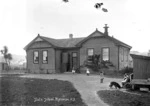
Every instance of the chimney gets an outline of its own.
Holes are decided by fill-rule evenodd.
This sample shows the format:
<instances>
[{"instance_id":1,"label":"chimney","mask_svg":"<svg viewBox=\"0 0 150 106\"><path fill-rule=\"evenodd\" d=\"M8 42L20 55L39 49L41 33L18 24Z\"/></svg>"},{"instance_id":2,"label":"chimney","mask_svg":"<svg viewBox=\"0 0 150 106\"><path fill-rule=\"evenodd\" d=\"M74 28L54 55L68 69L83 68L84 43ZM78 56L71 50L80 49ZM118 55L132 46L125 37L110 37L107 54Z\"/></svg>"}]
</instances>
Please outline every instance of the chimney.
<instances>
[{"instance_id":1,"label":"chimney","mask_svg":"<svg viewBox=\"0 0 150 106\"><path fill-rule=\"evenodd\" d=\"M108 35L108 28L109 28L106 23L104 28L103 26L104 30L104 33L107 37Z\"/></svg>"},{"instance_id":2,"label":"chimney","mask_svg":"<svg viewBox=\"0 0 150 106\"><path fill-rule=\"evenodd\" d=\"M72 39L73 38L73 34L69 34L69 38Z\"/></svg>"}]
</instances>

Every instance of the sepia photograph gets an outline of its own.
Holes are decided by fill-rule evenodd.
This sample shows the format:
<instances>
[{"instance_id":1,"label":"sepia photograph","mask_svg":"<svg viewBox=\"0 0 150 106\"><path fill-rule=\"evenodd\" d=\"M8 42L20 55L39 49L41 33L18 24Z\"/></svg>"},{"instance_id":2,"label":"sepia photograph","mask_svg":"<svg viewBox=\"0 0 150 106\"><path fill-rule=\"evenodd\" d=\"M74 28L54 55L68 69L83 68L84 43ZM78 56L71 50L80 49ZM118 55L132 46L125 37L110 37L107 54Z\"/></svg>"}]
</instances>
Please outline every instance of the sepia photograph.
<instances>
[{"instance_id":1,"label":"sepia photograph","mask_svg":"<svg viewBox=\"0 0 150 106\"><path fill-rule=\"evenodd\" d=\"M149 0L0 0L0 106L150 106L150 30L150 11Z\"/></svg>"}]
</instances>

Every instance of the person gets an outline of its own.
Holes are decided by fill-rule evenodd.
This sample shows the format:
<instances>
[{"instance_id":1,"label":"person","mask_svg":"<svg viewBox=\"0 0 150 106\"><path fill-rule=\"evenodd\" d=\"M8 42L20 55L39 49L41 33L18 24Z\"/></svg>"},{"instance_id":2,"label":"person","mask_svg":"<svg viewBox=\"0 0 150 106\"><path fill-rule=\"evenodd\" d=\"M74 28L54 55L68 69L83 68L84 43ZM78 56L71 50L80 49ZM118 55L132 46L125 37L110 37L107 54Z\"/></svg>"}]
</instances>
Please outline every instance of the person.
<instances>
[{"instance_id":1,"label":"person","mask_svg":"<svg viewBox=\"0 0 150 106\"><path fill-rule=\"evenodd\" d=\"M72 71L72 73L75 74L75 70L73 66Z\"/></svg>"},{"instance_id":2,"label":"person","mask_svg":"<svg viewBox=\"0 0 150 106\"><path fill-rule=\"evenodd\" d=\"M104 74L102 70L100 73L100 83L103 83L104 78Z\"/></svg>"},{"instance_id":3,"label":"person","mask_svg":"<svg viewBox=\"0 0 150 106\"><path fill-rule=\"evenodd\" d=\"M128 76L126 72L124 75L124 79L126 79Z\"/></svg>"},{"instance_id":4,"label":"person","mask_svg":"<svg viewBox=\"0 0 150 106\"><path fill-rule=\"evenodd\" d=\"M122 82L122 87L126 87L125 86L129 81L130 83L130 76L126 74L125 73L124 78Z\"/></svg>"},{"instance_id":5,"label":"person","mask_svg":"<svg viewBox=\"0 0 150 106\"><path fill-rule=\"evenodd\" d=\"M89 77L90 72L88 67L86 70L87 77L88 75Z\"/></svg>"}]
</instances>

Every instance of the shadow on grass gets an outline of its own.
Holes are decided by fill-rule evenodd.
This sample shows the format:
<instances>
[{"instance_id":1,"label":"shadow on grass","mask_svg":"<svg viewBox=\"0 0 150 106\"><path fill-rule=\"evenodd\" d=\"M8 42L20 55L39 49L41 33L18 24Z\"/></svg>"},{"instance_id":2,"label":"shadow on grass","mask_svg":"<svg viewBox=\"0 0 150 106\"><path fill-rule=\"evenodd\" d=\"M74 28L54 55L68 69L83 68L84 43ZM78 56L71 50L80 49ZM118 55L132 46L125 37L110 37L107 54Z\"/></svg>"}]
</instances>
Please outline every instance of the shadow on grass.
<instances>
[{"instance_id":1,"label":"shadow on grass","mask_svg":"<svg viewBox=\"0 0 150 106\"><path fill-rule=\"evenodd\" d=\"M0 105L3 106L21 106L19 105L26 106L86 106L82 101L81 96L78 92L73 86L70 82L66 81L56 80L57 79L49 80L41 79L37 79L21 78L17 76L19 75L4 75L4 76L0 78L0 101Z\"/></svg>"}]
</instances>

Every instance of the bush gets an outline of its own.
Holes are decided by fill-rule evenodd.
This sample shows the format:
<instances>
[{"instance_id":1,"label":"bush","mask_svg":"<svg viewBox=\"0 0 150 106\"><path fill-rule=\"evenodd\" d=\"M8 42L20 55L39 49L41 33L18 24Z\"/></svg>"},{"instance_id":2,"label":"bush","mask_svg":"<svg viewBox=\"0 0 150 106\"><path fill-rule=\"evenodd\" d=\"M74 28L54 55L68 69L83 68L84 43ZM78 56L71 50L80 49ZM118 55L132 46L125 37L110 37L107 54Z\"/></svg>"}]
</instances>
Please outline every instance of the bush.
<instances>
[{"instance_id":1,"label":"bush","mask_svg":"<svg viewBox=\"0 0 150 106\"><path fill-rule=\"evenodd\" d=\"M84 61L84 66L90 69L95 72L99 72L99 70L104 68L105 69L109 69L111 67L115 67L112 62L108 61L100 61L101 59L100 58L100 54L98 55L96 54L92 56L88 56L87 58L88 59Z\"/></svg>"},{"instance_id":2,"label":"bush","mask_svg":"<svg viewBox=\"0 0 150 106\"><path fill-rule=\"evenodd\" d=\"M77 68L76 71L76 73L81 73L80 70L80 68Z\"/></svg>"},{"instance_id":3,"label":"bush","mask_svg":"<svg viewBox=\"0 0 150 106\"><path fill-rule=\"evenodd\" d=\"M100 54L98 55L96 54L92 56L88 56L86 61L84 62L84 66L90 69L95 72L99 72L100 66Z\"/></svg>"},{"instance_id":4,"label":"bush","mask_svg":"<svg viewBox=\"0 0 150 106\"><path fill-rule=\"evenodd\" d=\"M133 68L130 67L126 67L122 69L121 72L121 73L125 74L126 73L131 74L129 73L133 73Z\"/></svg>"}]
</instances>

